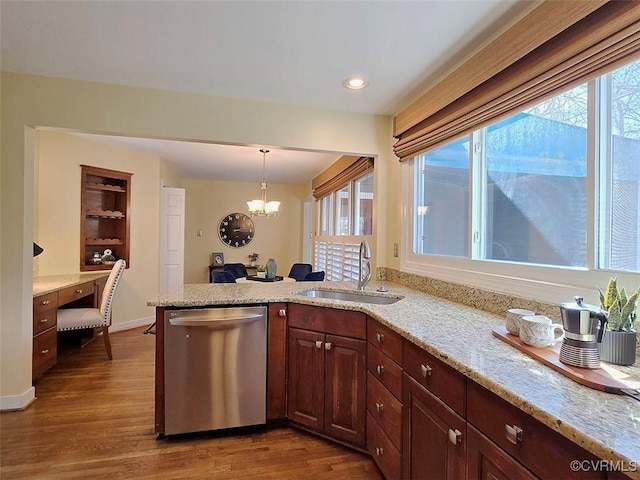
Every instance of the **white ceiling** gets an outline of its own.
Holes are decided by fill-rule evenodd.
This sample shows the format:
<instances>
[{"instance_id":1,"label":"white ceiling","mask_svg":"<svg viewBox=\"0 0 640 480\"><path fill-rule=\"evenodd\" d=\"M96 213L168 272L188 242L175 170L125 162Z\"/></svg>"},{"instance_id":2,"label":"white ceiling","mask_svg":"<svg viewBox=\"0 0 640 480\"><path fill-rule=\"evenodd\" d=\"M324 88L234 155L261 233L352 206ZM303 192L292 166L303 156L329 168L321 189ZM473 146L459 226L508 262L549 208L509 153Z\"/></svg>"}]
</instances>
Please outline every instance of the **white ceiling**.
<instances>
[{"instance_id":1,"label":"white ceiling","mask_svg":"<svg viewBox=\"0 0 640 480\"><path fill-rule=\"evenodd\" d=\"M99 1L77 0L43 1L0 0L1 68L7 71L263 101L300 106L376 114L393 115L495 31L531 4L523 0L443 0L387 1L383 0L319 1L195 1L179 0ZM211 175L226 179L248 179L246 168L261 167L260 145L244 149L163 141L124 139L109 139L154 152L180 168L180 173L201 178ZM303 183L337 158L337 153L296 152L274 149L267 157L268 181L279 183ZM349 91L341 86L344 79L355 74L364 76L370 84L365 90Z\"/></svg>"}]
</instances>

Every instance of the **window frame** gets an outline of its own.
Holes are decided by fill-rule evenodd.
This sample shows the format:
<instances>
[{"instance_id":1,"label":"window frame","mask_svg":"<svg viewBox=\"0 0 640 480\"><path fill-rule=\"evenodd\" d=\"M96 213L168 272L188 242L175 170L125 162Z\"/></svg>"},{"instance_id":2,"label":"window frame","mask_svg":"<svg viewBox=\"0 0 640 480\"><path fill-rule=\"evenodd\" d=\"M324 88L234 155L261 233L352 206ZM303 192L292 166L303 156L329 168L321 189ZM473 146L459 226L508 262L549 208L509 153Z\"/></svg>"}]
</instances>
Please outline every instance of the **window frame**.
<instances>
[{"instance_id":1,"label":"window frame","mask_svg":"<svg viewBox=\"0 0 640 480\"><path fill-rule=\"evenodd\" d=\"M640 273L628 272L597 268L599 226L606 220L597 216L597 204L603 196L598 191L600 175L596 152L601 153L606 146L600 141L603 124L596 125L596 120L601 118L598 114L602 106L600 93L603 87L599 78L588 82L589 99L588 104L589 124L587 128L587 257L585 267L552 266L517 263L482 258L479 249L482 244L478 240L484 235L483 208L475 199L479 198L478 189L482 187L482 175L473 175L474 171L484 172L481 156L472 149L470 181L469 257L456 257L414 253L415 186L414 159L401 163L401 188L404 193L402 197L401 222L406 228L401 229L400 271L421 275L525 298L530 298L552 303L570 302L576 295L582 296L590 303L598 304L597 288L605 288L610 277L617 276L620 283L635 288L640 282ZM471 142L482 141L483 129L468 135ZM479 232L477 240L473 232Z\"/></svg>"}]
</instances>

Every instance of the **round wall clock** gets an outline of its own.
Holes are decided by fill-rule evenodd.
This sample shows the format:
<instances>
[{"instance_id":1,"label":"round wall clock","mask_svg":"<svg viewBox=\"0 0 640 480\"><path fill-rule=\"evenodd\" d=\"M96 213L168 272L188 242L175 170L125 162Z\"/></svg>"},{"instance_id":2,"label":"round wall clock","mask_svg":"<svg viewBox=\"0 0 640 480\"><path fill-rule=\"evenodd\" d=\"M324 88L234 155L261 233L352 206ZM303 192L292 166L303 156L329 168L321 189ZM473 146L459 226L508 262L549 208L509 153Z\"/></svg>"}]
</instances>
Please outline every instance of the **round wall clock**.
<instances>
[{"instance_id":1,"label":"round wall clock","mask_svg":"<svg viewBox=\"0 0 640 480\"><path fill-rule=\"evenodd\" d=\"M227 215L220 221L219 228L219 236L222 242L227 245L234 248L239 248L248 245L254 237L254 224L250 217L242 213L232 213Z\"/></svg>"}]
</instances>

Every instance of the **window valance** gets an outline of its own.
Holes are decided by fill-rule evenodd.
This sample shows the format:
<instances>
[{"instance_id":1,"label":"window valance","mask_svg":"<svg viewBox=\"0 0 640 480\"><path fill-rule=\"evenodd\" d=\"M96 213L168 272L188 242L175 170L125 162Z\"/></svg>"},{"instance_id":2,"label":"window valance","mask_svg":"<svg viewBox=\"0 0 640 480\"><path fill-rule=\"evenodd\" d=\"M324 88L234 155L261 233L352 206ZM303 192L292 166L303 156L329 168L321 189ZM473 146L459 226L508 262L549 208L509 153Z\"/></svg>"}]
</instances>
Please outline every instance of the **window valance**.
<instances>
[{"instance_id":1,"label":"window valance","mask_svg":"<svg viewBox=\"0 0 640 480\"><path fill-rule=\"evenodd\" d=\"M507 116L555 94L560 90L571 87L614 69L640 56L640 2L595 0L564 2L548 0L531 11L493 41L394 117L394 134L398 139L393 149L401 161Z\"/></svg>"},{"instance_id":2,"label":"window valance","mask_svg":"<svg viewBox=\"0 0 640 480\"><path fill-rule=\"evenodd\" d=\"M373 170L374 163L373 158L369 157L348 156L346 155L341 157L328 168L312 180L313 197L317 200L339 189L368 172Z\"/></svg>"}]
</instances>

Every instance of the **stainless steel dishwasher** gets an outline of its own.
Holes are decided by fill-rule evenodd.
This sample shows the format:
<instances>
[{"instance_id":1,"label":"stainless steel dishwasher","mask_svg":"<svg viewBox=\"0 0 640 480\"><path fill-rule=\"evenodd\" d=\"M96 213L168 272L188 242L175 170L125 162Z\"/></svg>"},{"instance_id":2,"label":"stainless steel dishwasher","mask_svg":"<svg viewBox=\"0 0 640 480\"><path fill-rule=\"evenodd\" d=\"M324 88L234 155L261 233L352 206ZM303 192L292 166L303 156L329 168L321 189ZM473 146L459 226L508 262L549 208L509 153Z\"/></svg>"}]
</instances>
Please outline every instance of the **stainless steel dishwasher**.
<instances>
[{"instance_id":1,"label":"stainless steel dishwasher","mask_svg":"<svg viewBox=\"0 0 640 480\"><path fill-rule=\"evenodd\" d=\"M165 431L166 435L262 424L266 423L266 372L267 308L262 306L167 310L164 317L164 354Z\"/></svg>"}]
</instances>

